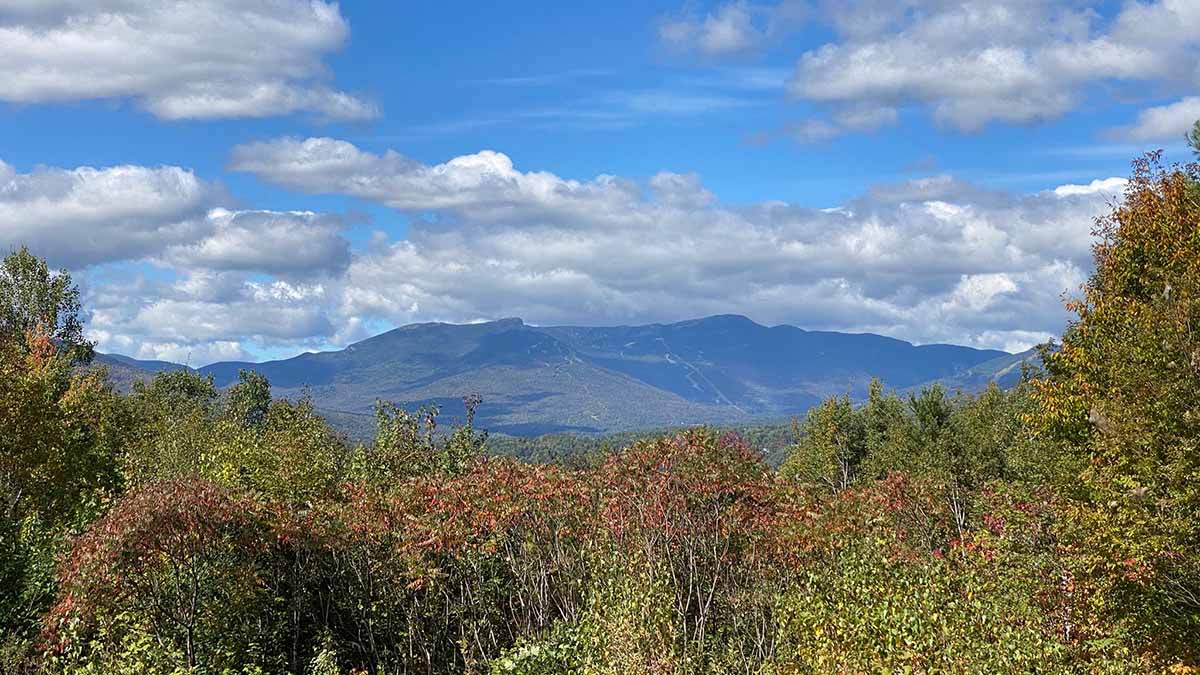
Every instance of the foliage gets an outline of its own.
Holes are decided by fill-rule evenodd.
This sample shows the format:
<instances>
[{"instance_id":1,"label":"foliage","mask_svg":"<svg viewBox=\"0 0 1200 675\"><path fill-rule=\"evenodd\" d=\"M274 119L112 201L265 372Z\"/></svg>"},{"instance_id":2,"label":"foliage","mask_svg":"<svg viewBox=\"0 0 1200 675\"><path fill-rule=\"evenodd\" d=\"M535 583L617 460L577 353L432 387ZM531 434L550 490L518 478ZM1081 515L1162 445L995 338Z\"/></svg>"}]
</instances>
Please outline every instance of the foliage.
<instances>
[{"instance_id":1,"label":"foliage","mask_svg":"<svg viewBox=\"0 0 1200 675\"><path fill-rule=\"evenodd\" d=\"M552 463L573 468L595 467L603 463L608 456L621 449L640 441L670 437L678 433L678 428L663 428L629 432L624 432L601 435L585 435L566 433L540 435L532 438L492 435L487 438L486 450L489 454L515 457L521 460L540 463ZM735 433L751 447L762 451L768 464L778 468L786 457L788 448L795 442L795 426L786 421L749 425L711 427L722 433Z\"/></svg>"},{"instance_id":2,"label":"foliage","mask_svg":"<svg viewBox=\"0 0 1200 675\"><path fill-rule=\"evenodd\" d=\"M926 388L903 399L894 393L885 393L878 380L871 384L867 402L856 409L847 397L832 398L810 411L803 425L796 425L796 439L781 469L781 475L806 485L818 485L835 493L898 473L934 478L943 489L945 501L954 515L955 528L960 534L968 528L974 497L989 480L1038 480L1057 471L1021 426L1021 416L1028 406L1028 383L1006 392L993 385L977 396L959 395L951 398L938 386Z\"/></svg>"},{"instance_id":3,"label":"foliage","mask_svg":"<svg viewBox=\"0 0 1200 675\"><path fill-rule=\"evenodd\" d=\"M70 531L91 520L107 496L119 489L121 483L116 461L126 425L121 403L97 373L76 373L70 357L59 350L49 336L30 331L19 340L0 340L0 632L5 637L0 643L3 662L19 659L26 650L39 617L54 596L53 572L54 562Z\"/></svg>"},{"instance_id":4,"label":"foliage","mask_svg":"<svg viewBox=\"0 0 1200 675\"><path fill-rule=\"evenodd\" d=\"M738 437L694 429L671 438L642 442L610 457L598 475L602 500L600 514L608 544L606 576L615 583L603 590L612 597L596 618L609 629L600 632L605 639L620 635L635 642L610 649L617 658L610 659L610 667L619 672L653 668L667 655L698 668L707 666L710 645L727 642L721 630L740 613L734 601L758 582L753 575L758 546L771 515L770 500L774 479L759 453L751 451ZM642 609L662 612L658 623L629 625L638 618L624 613L656 597L660 606ZM634 632L640 628L649 629L644 636Z\"/></svg>"},{"instance_id":5,"label":"foliage","mask_svg":"<svg viewBox=\"0 0 1200 675\"><path fill-rule=\"evenodd\" d=\"M995 527L958 539L954 518L935 483L894 476L878 484L843 493L799 523L801 546L795 585L786 592L780 606L780 660L810 672L1021 672L1066 670L1073 657L1073 645L1057 631L1053 568L1040 558L1028 556L1024 542L1011 541L1012 536L1035 538L1033 550L1043 551L1045 505L1036 502L991 504L987 518ZM1014 510L1029 514L1030 526L1012 533L999 509Z\"/></svg>"},{"instance_id":6,"label":"foliage","mask_svg":"<svg viewBox=\"0 0 1200 675\"><path fill-rule=\"evenodd\" d=\"M238 383L230 388L227 394L226 416L244 427L259 427L267 420L271 399L271 388L268 379L256 371L241 369L238 375Z\"/></svg>"},{"instance_id":7,"label":"foliage","mask_svg":"<svg viewBox=\"0 0 1200 675\"><path fill-rule=\"evenodd\" d=\"M856 414L848 396L830 398L817 407L810 410L803 425L796 428L797 445L794 451L790 453L782 468L782 475L813 484L823 485L835 493L848 488L857 481L859 468L868 451L866 427L862 415Z\"/></svg>"},{"instance_id":8,"label":"foliage","mask_svg":"<svg viewBox=\"0 0 1200 675\"><path fill-rule=\"evenodd\" d=\"M132 491L77 542L60 572L61 598L47 617L47 641L53 657L64 665L109 671L136 667L167 671L182 667L193 670L202 663L219 671L222 666L255 664L262 655L253 650L255 633L263 626L263 588L256 582L255 558L267 543L257 505L209 482L158 482ZM140 636L152 636L158 648L134 656L129 650L143 651Z\"/></svg>"},{"instance_id":9,"label":"foliage","mask_svg":"<svg viewBox=\"0 0 1200 675\"><path fill-rule=\"evenodd\" d=\"M73 521L81 503L116 488L119 482L113 459L121 441L123 419L120 403L98 373L76 374L69 358L57 349L49 336L30 332L22 342L0 341L0 428L5 429L0 438L0 506L10 518L29 512L50 523Z\"/></svg>"},{"instance_id":10,"label":"foliage","mask_svg":"<svg viewBox=\"0 0 1200 675\"><path fill-rule=\"evenodd\" d=\"M113 392L101 372L77 372L76 365L90 361L92 345L83 338L78 291L65 271L52 275L45 262L22 248L0 260L0 672L25 668L39 616L55 597L54 562L73 531L92 520L106 499L122 487L116 461L129 426L123 403Z\"/></svg>"},{"instance_id":11,"label":"foliage","mask_svg":"<svg viewBox=\"0 0 1200 675\"><path fill-rule=\"evenodd\" d=\"M1077 575L1099 591L1097 597L1111 613L1135 629L1143 646L1166 660L1196 661L1200 656L1200 506L1200 228L1200 193L1195 190L1200 167L1163 167L1155 154L1137 162L1123 202L1097 224L1096 271L1084 288L1082 297L1068 304L1078 317L1064 334L1060 351L1045 356L1049 378L1036 382L1037 409L1028 417L1046 443L1075 456L1084 467L1071 491L1070 518L1078 544Z\"/></svg>"},{"instance_id":12,"label":"foliage","mask_svg":"<svg viewBox=\"0 0 1200 675\"><path fill-rule=\"evenodd\" d=\"M23 246L0 260L0 339L18 343L30 332L45 335L73 360L89 363L93 356L93 344L85 339L80 314L79 290L65 269L52 274L45 261L33 255Z\"/></svg>"},{"instance_id":13,"label":"foliage","mask_svg":"<svg viewBox=\"0 0 1200 675\"><path fill-rule=\"evenodd\" d=\"M376 405L376 434L372 444L358 447L352 462L351 473L356 478L380 484L392 483L416 476L432 473L455 475L462 473L475 460L482 455L487 441L487 432L476 432L473 424L476 410L481 401L476 395L463 398L467 414L465 423L448 434L438 435L437 424L439 410L435 407L421 409L414 414L393 403L380 401Z\"/></svg>"}]
</instances>

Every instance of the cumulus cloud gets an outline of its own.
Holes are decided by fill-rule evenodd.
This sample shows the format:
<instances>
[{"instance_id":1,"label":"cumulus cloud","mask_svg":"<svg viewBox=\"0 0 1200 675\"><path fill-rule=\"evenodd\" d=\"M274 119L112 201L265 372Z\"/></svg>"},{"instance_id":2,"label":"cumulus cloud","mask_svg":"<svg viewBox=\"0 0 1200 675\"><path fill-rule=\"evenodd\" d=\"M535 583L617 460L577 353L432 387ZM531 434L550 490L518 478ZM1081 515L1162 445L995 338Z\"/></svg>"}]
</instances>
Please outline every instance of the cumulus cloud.
<instances>
[{"instance_id":1,"label":"cumulus cloud","mask_svg":"<svg viewBox=\"0 0 1200 675\"><path fill-rule=\"evenodd\" d=\"M1100 194L1113 194L1121 192L1127 183L1127 179L1116 177L1104 179L1096 179L1085 185L1065 184L1054 188L1054 194L1061 196Z\"/></svg>"},{"instance_id":2,"label":"cumulus cloud","mask_svg":"<svg viewBox=\"0 0 1200 675\"><path fill-rule=\"evenodd\" d=\"M204 213L223 198L219 189L180 167L147 167L126 165L102 168L84 167L69 169L41 167L22 174L0 160L0 246L26 245L48 257L56 264L76 268L100 262L155 255L169 245L193 241L209 232Z\"/></svg>"},{"instance_id":3,"label":"cumulus cloud","mask_svg":"<svg viewBox=\"0 0 1200 675\"><path fill-rule=\"evenodd\" d=\"M390 150L381 155L366 152L345 141L329 138L302 139L284 139L239 146L232 151L231 169L250 172L283 186L310 192L340 193L372 200L403 211L444 211L463 213L477 219L494 220L525 216L532 205L541 210L560 208L575 211L580 203L588 203L598 209L616 210L631 206L639 197L639 187L628 181L605 175L589 181L563 180L547 172L516 172L509 156L489 150L454 158L440 165L424 165Z\"/></svg>"},{"instance_id":4,"label":"cumulus cloud","mask_svg":"<svg viewBox=\"0 0 1200 675\"><path fill-rule=\"evenodd\" d=\"M257 272L290 277L337 273L345 269L350 260L349 243L340 233L344 226L340 218L311 212L237 211L216 208L208 213L205 221L209 228L207 236L188 243L169 246L165 254L166 259L182 267Z\"/></svg>"},{"instance_id":5,"label":"cumulus cloud","mask_svg":"<svg viewBox=\"0 0 1200 675\"><path fill-rule=\"evenodd\" d=\"M1164 106L1152 107L1142 111L1133 125L1127 128L1115 130L1118 135L1137 141L1179 140L1192 129L1195 122L1200 119L1200 96L1192 96Z\"/></svg>"},{"instance_id":6,"label":"cumulus cloud","mask_svg":"<svg viewBox=\"0 0 1200 675\"><path fill-rule=\"evenodd\" d=\"M311 192L331 192L365 198L417 216L405 241L376 241L371 250L354 258L341 281L330 288L335 325L350 317L373 317L396 323L434 319L459 321L499 315L518 315L540 323L658 321L738 311L767 322L786 322L816 328L877 331L920 341L954 341L993 346L1026 344L1030 335L1049 336L1064 327L1060 295L1079 286L1090 266L1091 221L1123 187L1123 180L1109 180L1026 195L984 189L944 176L879 187L835 209L808 209L776 201L737 206L721 203L695 176L663 172L643 182L604 175L584 181L517 169L506 155L486 151L427 166L391 151L372 154L342 140L318 138L280 140L236 148L233 165L280 185Z\"/></svg>"},{"instance_id":7,"label":"cumulus cloud","mask_svg":"<svg viewBox=\"0 0 1200 675\"><path fill-rule=\"evenodd\" d=\"M332 119L366 119L378 115L373 104L329 86L330 74L321 59L342 47L350 30L337 5L321 0L205 0L189 2L134 2L126 0L87 2L62 0L42 3L25 2L0 4L0 63L5 63L5 77L0 78L0 101L31 103L95 99L128 98L162 119L256 117L305 112Z\"/></svg>"},{"instance_id":8,"label":"cumulus cloud","mask_svg":"<svg viewBox=\"0 0 1200 675\"><path fill-rule=\"evenodd\" d=\"M180 361L190 354L190 365L202 365L217 360L249 357L248 347L284 345L293 348L319 341L335 333L326 308L326 289L323 284L254 280L241 272L181 271L176 279L162 280L141 275L125 278L97 280L85 277L87 305L89 309L88 333L102 351L116 351L142 358Z\"/></svg>"},{"instance_id":9,"label":"cumulus cloud","mask_svg":"<svg viewBox=\"0 0 1200 675\"><path fill-rule=\"evenodd\" d=\"M40 167L24 174L0 160L0 249L26 245L55 265L78 269L119 260L155 260L181 268L254 272L294 278L336 274L345 269L350 260L349 243L340 233L345 228L340 218L327 214L224 209L229 198L218 185L202 180L189 170L171 166L152 167L134 166L60 168Z\"/></svg>"},{"instance_id":10,"label":"cumulus cloud","mask_svg":"<svg viewBox=\"0 0 1200 675\"><path fill-rule=\"evenodd\" d=\"M836 38L802 53L787 89L796 97L830 107L830 118L808 124L816 140L893 123L901 106L919 106L929 110L940 125L973 132L990 122L1031 123L1057 118L1083 104L1097 84L1135 84L1161 92L1193 92L1200 83L1200 4L1190 0L1152 0L1122 3L1117 12L1101 11L1097 3L1060 0L858 0L853 2L821 1L810 21L832 31ZM669 43L684 42L714 56L741 50L742 45L761 42L758 25L748 18L791 7L790 2L753 6L737 1L720 5L704 18L664 24L659 35ZM1145 111L1126 136L1138 140L1175 137L1195 119L1196 100L1187 98L1170 105Z\"/></svg>"}]
</instances>

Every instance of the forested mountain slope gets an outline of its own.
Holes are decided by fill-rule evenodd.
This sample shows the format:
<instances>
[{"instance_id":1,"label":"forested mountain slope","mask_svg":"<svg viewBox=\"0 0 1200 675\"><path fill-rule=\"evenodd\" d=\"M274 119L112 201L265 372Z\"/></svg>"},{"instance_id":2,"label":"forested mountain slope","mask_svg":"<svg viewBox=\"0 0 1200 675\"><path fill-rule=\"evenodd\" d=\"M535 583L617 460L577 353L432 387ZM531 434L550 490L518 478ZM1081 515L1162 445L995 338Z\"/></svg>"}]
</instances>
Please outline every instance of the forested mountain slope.
<instances>
[{"instance_id":1,"label":"forested mountain slope","mask_svg":"<svg viewBox=\"0 0 1200 675\"><path fill-rule=\"evenodd\" d=\"M723 315L676 323L617 327L531 326L516 318L468 325L429 323L404 326L332 352L302 354L292 358L261 363L221 362L199 368L223 388L235 382L240 369L254 369L269 378L277 394L295 398L305 392L342 427L353 427L357 416L370 414L378 398L412 407L437 403L452 417L461 413L464 394L482 395L479 423L493 432L518 435L564 432L594 433L704 423L730 424L801 414L826 396L847 392L862 396L871 377L903 390L932 380L961 381L974 388L987 382L986 365L1014 358L1004 352L949 345L916 345L883 336L806 330L786 325L766 327L741 316ZM180 366L104 355L99 358L125 383L139 375Z\"/></svg>"}]
</instances>

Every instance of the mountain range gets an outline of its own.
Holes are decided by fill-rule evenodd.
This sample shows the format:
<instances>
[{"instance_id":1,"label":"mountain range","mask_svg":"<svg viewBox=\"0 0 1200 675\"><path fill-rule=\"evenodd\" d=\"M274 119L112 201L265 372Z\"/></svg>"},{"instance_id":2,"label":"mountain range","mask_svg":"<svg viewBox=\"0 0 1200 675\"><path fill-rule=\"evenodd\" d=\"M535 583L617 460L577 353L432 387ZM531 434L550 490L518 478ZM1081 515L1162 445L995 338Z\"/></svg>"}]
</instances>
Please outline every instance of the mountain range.
<instances>
[{"instance_id":1,"label":"mountain range","mask_svg":"<svg viewBox=\"0 0 1200 675\"><path fill-rule=\"evenodd\" d=\"M381 398L412 408L436 403L452 418L463 413L462 397L471 393L482 396L477 423L493 433L528 436L559 432L598 433L704 423L737 424L799 415L826 396L849 392L852 397L863 397L870 379L877 376L891 388L903 390L938 381L951 389L978 390L995 378L1006 384L1032 355L941 344L919 345L877 335L804 330L790 325L763 326L743 316L722 315L675 323L609 327L531 326L516 318L473 324L422 323L403 326L335 351L302 354L288 359L263 362L219 362L196 369L223 388L237 381L239 369L254 369L270 379L275 395L293 398L307 394L334 425L360 437L372 425L374 403ZM182 365L103 354L97 358L120 386Z\"/></svg>"}]
</instances>

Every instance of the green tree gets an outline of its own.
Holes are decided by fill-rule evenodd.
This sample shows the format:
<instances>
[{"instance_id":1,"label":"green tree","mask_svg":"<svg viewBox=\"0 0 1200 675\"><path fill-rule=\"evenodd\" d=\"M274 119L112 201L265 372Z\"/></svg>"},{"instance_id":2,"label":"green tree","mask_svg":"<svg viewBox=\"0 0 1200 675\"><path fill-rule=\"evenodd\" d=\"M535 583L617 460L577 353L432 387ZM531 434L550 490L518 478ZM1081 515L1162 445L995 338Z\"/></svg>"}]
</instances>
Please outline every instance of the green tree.
<instances>
[{"instance_id":1,"label":"green tree","mask_svg":"<svg viewBox=\"0 0 1200 675\"><path fill-rule=\"evenodd\" d=\"M1200 120L1197 120L1193 125L1192 129L1188 133L1186 137L1189 145L1198 158L1200 158Z\"/></svg>"},{"instance_id":2,"label":"green tree","mask_svg":"<svg viewBox=\"0 0 1200 675\"><path fill-rule=\"evenodd\" d=\"M391 402L379 401L376 406L377 429L374 443L357 448L352 464L352 475L376 484L389 484L413 477L431 474L458 475L465 471L472 462L483 454L488 434L475 430L474 423L476 410L481 401L477 396L469 396L463 399L467 415L464 423L448 434L440 434L437 429L440 411L437 407L421 409L414 414Z\"/></svg>"},{"instance_id":3,"label":"green tree","mask_svg":"<svg viewBox=\"0 0 1200 675\"><path fill-rule=\"evenodd\" d=\"M908 395L906 400L879 392L870 405L873 419L870 451L864 462L864 472L878 480L895 471L924 476L938 472L944 464L946 445L950 438L950 421L954 411L954 402L939 385Z\"/></svg>"},{"instance_id":4,"label":"green tree","mask_svg":"<svg viewBox=\"0 0 1200 675\"><path fill-rule=\"evenodd\" d=\"M850 487L858 478L860 465L867 452L867 431L861 415L854 408L848 396L829 398L819 406L809 411L803 424L796 427L796 441L781 469L782 475L805 483L822 485L837 493Z\"/></svg>"},{"instance_id":5,"label":"green tree","mask_svg":"<svg viewBox=\"0 0 1200 675\"><path fill-rule=\"evenodd\" d=\"M132 401L138 417L136 444L127 454L126 469L130 483L143 484L166 480L206 479L234 489L247 490L292 506L329 496L345 477L350 453L345 440L331 429L307 397L295 402L284 399L271 401L269 380L255 372L241 371L238 384L230 388L223 407L212 378L186 369L161 373L148 383L136 383Z\"/></svg>"},{"instance_id":6,"label":"green tree","mask_svg":"<svg viewBox=\"0 0 1200 675\"><path fill-rule=\"evenodd\" d=\"M226 421L215 426L218 435L213 440L212 465L204 476L237 487L249 488L258 494L295 506L331 496L345 478L350 452L344 439L331 429L315 409L310 399L306 397L294 402L284 399L271 403L260 425L254 428L247 428L238 423Z\"/></svg>"},{"instance_id":7,"label":"green tree","mask_svg":"<svg viewBox=\"0 0 1200 675\"><path fill-rule=\"evenodd\" d=\"M909 405L914 423L911 429L911 444L916 447L932 447L940 445L946 438L950 430L950 421L954 413L954 407L951 399L939 384L923 389L917 394L909 394Z\"/></svg>"},{"instance_id":8,"label":"green tree","mask_svg":"<svg viewBox=\"0 0 1200 675\"><path fill-rule=\"evenodd\" d=\"M86 363L92 361L94 344L85 339L80 314L79 290L65 269L52 274L45 260L31 254L27 248L21 247L0 260L0 334L22 345L24 335L32 331L49 336L53 343L68 354L73 360Z\"/></svg>"},{"instance_id":9,"label":"green tree","mask_svg":"<svg viewBox=\"0 0 1200 675\"><path fill-rule=\"evenodd\" d=\"M158 372L149 383L139 382L134 383L134 400L146 413L164 416L170 416L188 408L197 407L209 412L219 396L211 375L207 376L185 369Z\"/></svg>"},{"instance_id":10,"label":"green tree","mask_svg":"<svg viewBox=\"0 0 1200 675\"><path fill-rule=\"evenodd\" d=\"M873 379L869 386L868 399L861 412L866 435L866 455L863 459L861 471L864 477L879 479L884 478L888 472L902 466L902 458L910 451L911 423L906 403L893 392L885 392L881 380Z\"/></svg>"},{"instance_id":11,"label":"green tree","mask_svg":"<svg viewBox=\"0 0 1200 675\"><path fill-rule=\"evenodd\" d=\"M158 372L150 382L136 382L129 400L134 419L131 442L124 455L124 470L127 482L134 484L202 475L203 463L212 459L210 449L215 429L212 421L216 408L218 394L212 379L189 370Z\"/></svg>"},{"instance_id":12,"label":"green tree","mask_svg":"<svg viewBox=\"0 0 1200 675\"><path fill-rule=\"evenodd\" d=\"M245 427L259 427L266 421L271 402L271 387L267 378L256 371L239 369L238 383L230 388L227 394L226 416Z\"/></svg>"},{"instance_id":13,"label":"green tree","mask_svg":"<svg viewBox=\"0 0 1200 675\"><path fill-rule=\"evenodd\" d=\"M1096 599L1139 634L1145 645L1171 660L1200 661L1200 457L1200 196L1195 189L1200 167L1165 168L1156 153L1138 161L1122 202L1098 223L1094 273L1083 288L1083 296L1067 305L1077 315L1064 334L1060 351L1043 354L1049 377L1036 382L1036 409L1030 418L1043 441L1076 456L1083 469L1063 490L1074 497L1070 522L1077 525L1080 574L1096 587Z\"/></svg>"}]
</instances>

